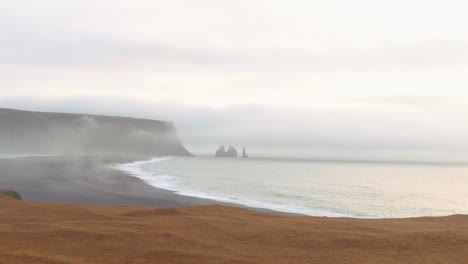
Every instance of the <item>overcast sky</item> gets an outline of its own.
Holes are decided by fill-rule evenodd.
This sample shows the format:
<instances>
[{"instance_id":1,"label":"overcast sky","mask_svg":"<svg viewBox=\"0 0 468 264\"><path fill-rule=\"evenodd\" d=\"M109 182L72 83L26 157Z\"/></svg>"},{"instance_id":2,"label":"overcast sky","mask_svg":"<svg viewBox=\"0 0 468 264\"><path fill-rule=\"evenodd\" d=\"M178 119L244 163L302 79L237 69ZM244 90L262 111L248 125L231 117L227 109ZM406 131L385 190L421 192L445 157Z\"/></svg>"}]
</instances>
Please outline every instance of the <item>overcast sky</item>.
<instances>
[{"instance_id":1,"label":"overcast sky","mask_svg":"<svg viewBox=\"0 0 468 264\"><path fill-rule=\"evenodd\" d=\"M250 147L253 152L271 152L309 153L339 156L391 153L443 153L448 156L468 152L468 15L468 4L464 1L399 0L389 1L361 0L302 0L280 1L241 0L237 1L209 0L188 1L174 0L76 0L26 0L0 1L0 106L34 110L126 115L175 121L182 139L194 151L205 151L223 143Z\"/></svg>"}]
</instances>

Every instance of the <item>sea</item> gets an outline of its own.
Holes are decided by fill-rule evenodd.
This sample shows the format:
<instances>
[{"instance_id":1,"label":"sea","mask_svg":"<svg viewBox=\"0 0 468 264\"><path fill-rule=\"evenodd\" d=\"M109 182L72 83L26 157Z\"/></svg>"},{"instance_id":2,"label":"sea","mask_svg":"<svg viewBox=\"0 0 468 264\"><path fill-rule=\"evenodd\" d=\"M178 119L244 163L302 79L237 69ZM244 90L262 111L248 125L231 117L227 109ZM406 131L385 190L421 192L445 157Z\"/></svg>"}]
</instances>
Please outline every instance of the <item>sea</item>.
<instances>
[{"instance_id":1,"label":"sea","mask_svg":"<svg viewBox=\"0 0 468 264\"><path fill-rule=\"evenodd\" d=\"M8 159L17 158L34 157L45 157L50 156L52 155L42 154L6 154L0 153L0 159Z\"/></svg>"},{"instance_id":2,"label":"sea","mask_svg":"<svg viewBox=\"0 0 468 264\"><path fill-rule=\"evenodd\" d=\"M371 218L399 218L429 216L443 216L457 214L468 214L468 164L459 162L412 162L302 159L296 158L247 158L181 157L157 157L137 162L116 165L117 168L143 180L155 187L170 190L181 195L210 199L253 207L270 209L283 212L315 216Z\"/></svg>"}]
</instances>

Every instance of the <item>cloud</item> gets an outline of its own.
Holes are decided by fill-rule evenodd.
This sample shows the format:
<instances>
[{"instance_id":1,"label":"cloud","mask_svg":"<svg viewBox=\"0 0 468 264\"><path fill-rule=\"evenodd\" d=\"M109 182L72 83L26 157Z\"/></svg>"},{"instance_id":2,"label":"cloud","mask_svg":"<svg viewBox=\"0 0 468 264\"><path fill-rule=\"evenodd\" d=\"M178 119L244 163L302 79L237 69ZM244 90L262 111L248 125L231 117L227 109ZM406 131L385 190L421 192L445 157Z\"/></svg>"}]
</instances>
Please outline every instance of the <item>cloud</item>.
<instances>
[{"instance_id":1,"label":"cloud","mask_svg":"<svg viewBox=\"0 0 468 264\"><path fill-rule=\"evenodd\" d=\"M301 1L288 7L276 2L266 5L263 1L241 2L227 5L210 1L203 1L194 5L175 1L171 3L164 1L138 1L130 6L123 1L84 1L80 3L73 1L71 6L59 1L48 0L43 2L25 1L8 3L0 14L0 39L3 44L0 53L1 63L37 67L48 67L74 70L127 71L131 72L146 69L161 72L209 71L215 74L221 72L311 72L384 71L394 70L413 71L432 71L465 70L468 63L468 37L424 35L417 39L392 39L360 33L343 23L331 25L313 16L306 16L299 10L301 6L316 14L311 5ZM395 21L394 26L404 31L400 24ZM325 4L324 10L332 12Z\"/></svg>"},{"instance_id":2,"label":"cloud","mask_svg":"<svg viewBox=\"0 0 468 264\"><path fill-rule=\"evenodd\" d=\"M276 147L271 151L282 152L286 147L308 149L400 149L462 149L466 147L467 121L463 115L468 95L468 45L466 5L465 1L451 0L441 6L435 2L398 0L386 3L367 0L346 1L336 0L311 1L299 0L290 2L271 0L216 1L212 0L190 1L105 0L95 1L26 0L4 2L0 11L0 76L0 106L45 111L84 112L171 120L176 123L182 137L189 145L211 149L222 143L255 145L259 148Z\"/></svg>"}]
</instances>

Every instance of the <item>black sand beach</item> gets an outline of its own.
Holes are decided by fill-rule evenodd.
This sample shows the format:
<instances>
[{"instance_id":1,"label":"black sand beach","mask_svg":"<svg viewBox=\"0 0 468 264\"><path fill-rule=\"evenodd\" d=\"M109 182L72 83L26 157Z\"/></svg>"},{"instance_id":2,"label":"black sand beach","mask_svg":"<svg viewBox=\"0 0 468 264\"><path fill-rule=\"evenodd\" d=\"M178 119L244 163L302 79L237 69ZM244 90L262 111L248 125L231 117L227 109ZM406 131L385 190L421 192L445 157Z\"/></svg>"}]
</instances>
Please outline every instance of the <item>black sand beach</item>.
<instances>
[{"instance_id":1,"label":"black sand beach","mask_svg":"<svg viewBox=\"0 0 468 264\"><path fill-rule=\"evenodd\" d=\"M0 190L0 263L16 264L31 263L57 264L120 263L243 263L247 264L280 263L406 263L410 264L466 263L468 237L467 216L434 217L399 219L365 219L289 216L262 213L230 206L208 205L218 202L182 196L150 186L141 180L109 167L110 164L130 162L133 158L105 157L38 157L32 158L0 159L0 189L10 189L18 191L25 201L16 200L12 192ZM145 205L150 207L134 206L130 205Z\"/></svg>"},{"instance_id":2,"label":"black sand beach","mask_svg":"<svg viewBox=\"0 0 468 264\"><path fill-rule=\"evenodd\" d=\"M94 156L50 156L46 157L28 157L8 159L0 159L0 189L10 189L19 192L25 201L52 203L111 205L131 205L165 207L220 204L252 209L256 211L285 215L298 215L290 213L280 212L262 208L252 208L237 204L224 203L213 200L180 195L170 191L154 187L137 178L116 169L111 168L112 164L126 163L138 160L143 160L148 157Z\"/></svg>"},{"instance_id":3,"label":"black sand beach","mask_svg":"<svg viewBox=\"0 0 468 264\"><path fill-rule=\"evenodd\" d=\"M96 204L107 205L136 205L165 207L195 205L204 205L217 203L214 201L178 195L170 191L152 187L140 179L126 174L110 167L112 164L128 162L143 158L103 157L30 157L26 158L0 159L0 185L2 189L13 189L22 194L24 200L34 202L61 203Z\"/></svg>"}]
</instances>

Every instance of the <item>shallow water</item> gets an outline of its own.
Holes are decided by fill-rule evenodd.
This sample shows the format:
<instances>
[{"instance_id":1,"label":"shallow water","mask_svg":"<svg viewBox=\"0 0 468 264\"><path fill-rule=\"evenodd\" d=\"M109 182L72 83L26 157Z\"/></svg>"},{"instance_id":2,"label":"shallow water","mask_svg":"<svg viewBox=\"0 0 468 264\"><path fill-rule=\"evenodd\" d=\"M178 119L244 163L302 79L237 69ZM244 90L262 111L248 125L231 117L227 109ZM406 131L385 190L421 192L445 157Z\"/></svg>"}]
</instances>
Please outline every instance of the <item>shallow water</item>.
<instances>
[{"instance_id":1,"label":"shallow water","mask_svg":"<svg viewBox=\"0 0 468 264\"><path fill-rule=\"evenodd\" d=\"M174 191L183 195L214 199L219 201L237 203L249 206L265 208L288 212L319 216L340 216L380 218L427 216L438 216L456 214L468 214L468 164L434 163L400 163L378 162L316 161L312 160L259 158L242 159L199 157L177 157L175 158L157 158L152 160L120 165L119 168L141 178L153 186Z\"/></svg>"}]
</instances>

